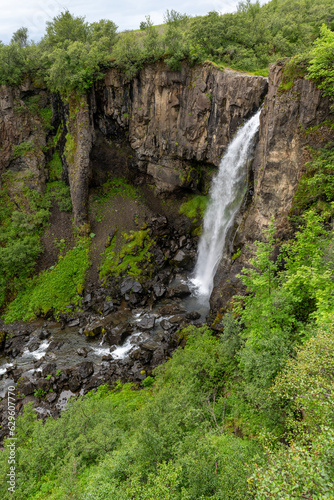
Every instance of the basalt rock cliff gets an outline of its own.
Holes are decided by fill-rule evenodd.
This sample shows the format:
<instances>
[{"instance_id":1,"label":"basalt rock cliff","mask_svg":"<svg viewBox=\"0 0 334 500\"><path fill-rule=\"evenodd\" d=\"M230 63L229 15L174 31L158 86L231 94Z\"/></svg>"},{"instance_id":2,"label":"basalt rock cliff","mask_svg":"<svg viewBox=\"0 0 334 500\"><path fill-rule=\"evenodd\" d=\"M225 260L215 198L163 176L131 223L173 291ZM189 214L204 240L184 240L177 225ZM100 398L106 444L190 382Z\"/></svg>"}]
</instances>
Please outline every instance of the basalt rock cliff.
<instances>
[{"instance_id":1,"label":"basalt rock cliff","mask_svg":"<svg viewBox=\"0 0 334 500\"><path fill-rule=\"evenodd\" d=\"M283 239L288 233L288 220L298 183L304 171L305 163L311 159L309 151L310 147L316 149L322 147L330 141L334 140L334 132L330 125L334 118L328 98L322 97L322 92L308 79L297 79L290 90L284 90L280 88L283 74L284 62L270 64L268 93L265 99L260 119L259 137L255 151L250 174L251 184L247 200L234 228L228 248L216 275L215 286L211 298L211 306L214 312L225 306L233 295L240 291L240 282L236 276L247 263L251 255L252 242L263 239L263 232L268 226L271 218L274 218L278 229L278 236ZM242 249L241 256L231 264L230 255L238 248Z\"/></svg>"}]
</instances>

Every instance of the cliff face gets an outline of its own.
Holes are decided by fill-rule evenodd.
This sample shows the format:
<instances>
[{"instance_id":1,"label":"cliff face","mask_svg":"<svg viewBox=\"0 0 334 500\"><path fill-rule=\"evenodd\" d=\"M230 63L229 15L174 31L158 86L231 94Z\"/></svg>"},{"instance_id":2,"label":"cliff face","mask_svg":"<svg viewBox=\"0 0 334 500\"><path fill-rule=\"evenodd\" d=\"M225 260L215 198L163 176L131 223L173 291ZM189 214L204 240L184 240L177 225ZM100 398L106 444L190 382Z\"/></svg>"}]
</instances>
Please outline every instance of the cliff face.
<instances>
[{"instance_id":1,"label":"cliff face","mask_svg":"<svg viewBox=\"0 0 334 500\"><path fill-rule=\"evenodd\" d=\"M18 182L17 188L19 189L19 184L24 181L26 186L31 188L43 191L45 184L45 158L43 150L46 144L46 135L41 117L31 113L24 100L25 97L33 96L35 91L40 97L40 101L44 106L48 101L48 96L46 92L42 90L33 89L28 81L26 84L16 89L5 86L0 86L0 186L1 184L2 176L6 170L16 174L15 176Z\"/></svg>"},{"instance_id":2,"label":"cliff face","mask_svg":"<svg viewBox=\"0 0 334 500\"><path fill-rule=\"evenodd\" d=\"M202 164L218 166L223 153L239 125L257 109L267 90L267 82L265 78L248 75L229 70L221 71L211 64L206 64L192 68L184 64L181 71L172 71L163 63L157 63L141 70L135 79L129 82L115 70L110 70L97 89L97 124L103 135L110 139L123 129L133 152L135 167L143 174L147 174L156 187L157 192L169 192L182 187L195 188L200 180Z\"/></svg>"},{"instance_id":3,"label":"cliff face","mask_svg":"<svg viewBox=\"0 0 334 500\"><path fill-rule=\"evenodd\" d=\"M211 299L211 305L216 311L225 304L240 287L240 283L236 276L247 262L251 252L246 250L246 245L251 245L256 240L261 240L265 229L273 216L278 228L278 235L283 235L287 225L287 218L291 209L292 201L306 162L310 159L307 147L320 148L334 138L334 132L328 125L327 120L334 121L334 116L331 112L328 99L321 96L322 92L317 89L310 80L298 79L289 91L282 91L279 87L282 79L283 63L277 63L270 66L268 91L261 115L259 137L255 152L252 170L254 181L254 193L248 207L245 211L234 239L234 248L243 248L242 256L232 266L228 258L223 259L215 279L215 287Z\"/></svg>"},{"instance_id":4,"label":"cliff face","mask_svg":"<svg viewBox=\"0 0 334 500\"><path fill-rule=\"evenodd\" d=\"M153 185L157 194L166 193L185 188L195 191L203 188L205 175L210 167L217 167L226 148L236 130L259 106L267 90L267 79L229 70L221 71L211 64L206 64L192 68L184 63L181 71L172 71L162 62L143 68L131 82L115 69L110 70L102 81L97 84L88 97L70 100L68 118L63 105L62 113L66 136L65 150L62 156L70 184L75 224L81 227L87 220L88 189L91 183L99 184L107 179L108 174L129 175L137 182L144 182ZM46 92L26 86L15 90L5 87L1 89L0 99L1 169L13 168L32 173L35 187L42 190L45 181L45 159L42 149L45 145L47 135L38 116L31 114L23 99L39 92L43 98L47 98ZM32 144L31 149L15 158L14 145Z\"/></svg>"}]
</instances>

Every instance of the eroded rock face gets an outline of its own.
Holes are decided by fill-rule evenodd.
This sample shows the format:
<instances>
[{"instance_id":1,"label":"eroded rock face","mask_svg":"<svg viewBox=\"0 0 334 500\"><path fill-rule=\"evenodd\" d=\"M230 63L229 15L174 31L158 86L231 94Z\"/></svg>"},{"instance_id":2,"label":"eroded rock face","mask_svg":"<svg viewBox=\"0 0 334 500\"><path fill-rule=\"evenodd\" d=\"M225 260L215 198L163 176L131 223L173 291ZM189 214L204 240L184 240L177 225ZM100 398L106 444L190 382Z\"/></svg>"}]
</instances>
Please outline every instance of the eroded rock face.
<instances>
[{"instance_id":1,"label":"eroded rock face","mask_svg":"<svg viewBox=\"0 0 334 500\"><path fill-rule=\"evenodd\" d=\"M23 185L31 189L35 189L43 192L45 185L45 157L42 150L46 144L46 133L40 117L31 113L23 100L24 97L36 94L40 94L41 104L47 104L48 100L48 94L43 90L34 88L28 80L25 84L17 88L8 87L4 85L0 86L0 177L6 170L10 170L15 176L16 181L11 187L12 191L19 191ZM15 147L21 145L24 150L24 145L28 145L26 154L15 153Z\"/></svg>"},{"instance_id":2,"label":"eroded rock face","mask_svg":"<svg viewBox=\"0 0 334 500\"><path fill-rule=\"evenodd\" d=\"M169 192L182 187L195 188L199 180L203 164L218 166L223 153L239 125L257 109L267 90L267 79L229 70L221 71L210 63L191 68L184 62L181 71L171 71L164 62L144 67L133 80L129 81L115 69L110 70L106 75L104 82L97 87L98 114L96 121L103 135L112 140L123 130L136 157L135 166L138 172L149 176L155 185L158 193Z\"/></svg>"},{"instance_id":3,"label":"eroded rock face","mask_svg":"<svg viewBox=\"0 0 334 500\"><path fill-rule=\"evenodd\" d=\"M323 98L320 90L316 89L310 80L298 79L289 91L280 91L279 86L282 78L283 62L270 65L268 94L265 99L260 121L259 141L256 147L252 169L254 180L254 190L252 200L244 214L234 241L234 248L242 248L241 256L232 264L227 255L223 258L215 278L215 286L211 298L211 307L216 311L225 305L232 296L240 290L240 282L236 276L249 259L251 253L246 250L246 245L252 246L253 241L263 239L263 231L268 227L271 217L274 217L279 236L283 237L287 227L287 220L295 193L306 162L310 160L307 145L318 149L334 138L334 131L323 122L334 118L330 110L328 98Z\"/></svg>"}]
</instances>

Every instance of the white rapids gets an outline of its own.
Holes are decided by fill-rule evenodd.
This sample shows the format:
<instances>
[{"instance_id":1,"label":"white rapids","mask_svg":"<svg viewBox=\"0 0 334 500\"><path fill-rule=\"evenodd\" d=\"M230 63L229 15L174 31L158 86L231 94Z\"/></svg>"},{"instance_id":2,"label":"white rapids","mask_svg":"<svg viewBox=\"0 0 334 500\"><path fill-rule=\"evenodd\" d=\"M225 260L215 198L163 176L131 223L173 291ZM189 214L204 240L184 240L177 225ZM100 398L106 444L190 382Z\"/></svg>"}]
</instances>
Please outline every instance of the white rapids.
<instances>
[{"instance_id":1,"label":"white rapids","mask_svg":"<svg viewBox=\"0 0 334 500\"><path fill-rule=\"evenodd\" d=\"M192 282L195 294L207 298L211 295L214 277L224 249L226 236L234 221L235 217L239 210L245 193L247 181L247 163L253 151L254 139L259 127L261 109L244 124L237 133L228 147L221 161L217 175L213 178L210 193L210 200L204 217L203 230L198 249L198 255Z\"/></svg>"}]
</instances>

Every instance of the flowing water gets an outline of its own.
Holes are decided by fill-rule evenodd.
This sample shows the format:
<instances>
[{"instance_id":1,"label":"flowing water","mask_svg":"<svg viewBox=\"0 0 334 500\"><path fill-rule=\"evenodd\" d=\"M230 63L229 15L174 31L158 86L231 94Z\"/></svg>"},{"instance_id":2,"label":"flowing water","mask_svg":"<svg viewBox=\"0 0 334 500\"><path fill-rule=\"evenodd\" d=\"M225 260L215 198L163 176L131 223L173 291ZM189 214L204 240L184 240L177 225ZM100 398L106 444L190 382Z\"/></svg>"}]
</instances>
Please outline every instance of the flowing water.
<instances>
[{"instance_id":1,"label":"flowing water","mask_svg":"<svg viewBox=\"0 0 334 500\"><path fill-rule=\"evenodd\" d=\"M212 292L214 277L225 246L226 236L234 221L236 215L240 209L247 185L247 163L253 151L254 139L259 127L260 109L238 132L228 147L220 163L218 174L213 178L211 187L209 204L204 217L203 232L199 244L197 261L192 282L195 288L194 293L204 300L208 300Z\"/></svg>"}]
</instances>

